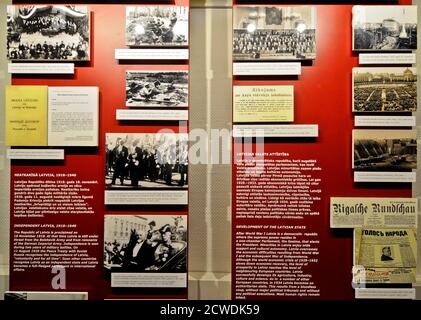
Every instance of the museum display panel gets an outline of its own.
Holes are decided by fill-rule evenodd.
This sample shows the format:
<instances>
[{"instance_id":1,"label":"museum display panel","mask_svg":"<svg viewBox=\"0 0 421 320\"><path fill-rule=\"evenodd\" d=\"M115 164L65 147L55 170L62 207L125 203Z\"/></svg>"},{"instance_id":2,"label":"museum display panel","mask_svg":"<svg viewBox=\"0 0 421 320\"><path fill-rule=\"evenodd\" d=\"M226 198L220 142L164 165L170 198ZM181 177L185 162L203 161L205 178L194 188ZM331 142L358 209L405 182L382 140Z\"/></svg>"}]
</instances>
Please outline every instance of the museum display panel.
<instances>
[{"instance_id":1,"label":"museum display panel","mask_svg":"<svg viewBox=\"0 0 421 320\"><path fill-rule=\"evenodd\" d=\"M374 5L367 3L321 4L305 2L287 6L275 1L249 1L235 0L233 8L233 104L234 134L233 145L232 298L237 299L375 299L404 297L395 288L407 288L406 299L414 299L417 279L418 199L412 195L416 180L419 131L417 127L417 70L414 57L417 47L417 9L409 0ZM284 101L276 100L278 118L269 118L273 99L269 97L269 88L289 87L293 87L293 117L281 119L286 114ZM298 126L317 126L317 133L298 131ZM300 59L295 70L289 65ZM261 123L265 115L269 119L267 123ZM280 34L282 39L273 39Z\"/></svg>"}]
</instances>

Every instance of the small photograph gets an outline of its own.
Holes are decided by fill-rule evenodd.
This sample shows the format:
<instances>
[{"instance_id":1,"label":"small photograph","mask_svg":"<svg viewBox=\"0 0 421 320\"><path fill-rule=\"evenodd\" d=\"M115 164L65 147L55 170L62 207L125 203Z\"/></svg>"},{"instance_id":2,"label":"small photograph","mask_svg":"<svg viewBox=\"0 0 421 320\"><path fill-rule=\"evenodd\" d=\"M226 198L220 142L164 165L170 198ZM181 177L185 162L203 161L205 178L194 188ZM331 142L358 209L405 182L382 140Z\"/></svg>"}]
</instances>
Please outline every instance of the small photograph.
<instances>
[{"instance_id":1,"label":"small photograph","mask_svg":"<svg viewBox=\"0 0 421 320\"><path fill-rule=\"evenodd\" d=\"M416 68L353 68L353 112L415 112L417 109L417 79Z\"/></svg>"},{"instance_id":2,"label":"small photograph","mask_svg":"<svg viewBox=\"0 0 421 320\"><path fill-rule=\"evenodd\" d=\"M316 8L309 6L293 6L289 7L279 6L236 6L234 10L233 51L233 58L237 61L246 60L250 61L255 60L311 60L316 58Z\"/></svg>"},{"instance_id":3,"label":"small photograph","mask_svg":"<svg viewBox=\"0 0 421 320\"><path fill-rule=\"evenodd\" d=\"M9 60L16 61L29 61L33 60L46 61L90 61L90 13L87 6L7 6L7 56Z\"/></svg>"},{"instance_id":4,"label":"small photograph","mask_svg":"<svg viewBox=\"0 0 421 320\"><path fill-rule=\"evenodd\" d=\"M108 190L152 189L157 188L188 188L188 134L162 133L152 134L138 133L134 134L120 133L106 133L106 174L105 178L106 184Z\"/></svg>"},{"instance_id":5,"label":"small photograph","mask_svg":"<svg viewBox=\"0 0 421 320\"><path fill-rule=\"evenodd\" d=\"M188 107L189 85L188 71L126 71L126 107Z\"/></svg>"},{"instance_id":6,"label":"small photograph","mask_svg":"<svg viewBox=\"0 0 421 320\"><path fill-rule=\"evenodd\" d=\"M381 248L381 255L380 260L383 261L393 261L394 259L392 255L392 250L390 246L385 246Z\"/></svg>"},{"instance_id":7,"label":"small photograph","mask_svg":"<svg viewBox=\"0 0 421 320\"><path fill-rule=\"evenodd\" d=\"M186 6L130 6L126 8L126 44L133 47L152 46L188 46L189 18L189 8Z\"/></svg>"},{"instance_id":8,"label":"small photograph","mask_svg":"<svg viewBox=\"0 0 421 320\"><path fill-rule=\"evenodd\" d=\"M104 253L104 268L111 273L116 272L152 273L155 272L173 272L180 273L187 272L187 216L179 215L105 215Z\"/></svg>"},{"instance_id":9,"label":"small photograph","mask_svg":"<svg viewBox=\"0 0 421 320\"><path fill-rule=\"evenodd\" d=\"M417 130L353 130L353 169L361 171L397 171L408 170L417 168Z\"/></svg>"},{"instance_id":10,"label":"small photograph","mask_svg":"<svg viewBox=\"0 0 421 320\"><path fill-rule=\"evenodd\" d=\"M417 6L404 6L397 5L393 6L353 6L353 51L376 51L413 50L417 49Z\"/></svg>"}]
</instances>

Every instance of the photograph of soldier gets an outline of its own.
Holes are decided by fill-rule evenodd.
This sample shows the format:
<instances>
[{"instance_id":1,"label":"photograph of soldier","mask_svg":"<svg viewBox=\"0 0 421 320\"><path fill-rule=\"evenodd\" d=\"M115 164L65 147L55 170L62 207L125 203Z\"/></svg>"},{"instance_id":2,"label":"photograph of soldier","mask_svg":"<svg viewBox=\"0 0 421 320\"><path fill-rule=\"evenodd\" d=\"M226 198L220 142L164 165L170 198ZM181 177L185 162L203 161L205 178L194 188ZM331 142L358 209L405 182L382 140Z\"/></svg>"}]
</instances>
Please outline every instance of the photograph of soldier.
<instances>
[{"instance_id":1,"label":"photograph of soldier","mask_svg":"<svg viewBox=\"0 0 421 320\"><path fill-rule=\"evenodd\" d=\"M113 272L187 272L187 216L161 215L105 215L104 242L104 266L106 270Z\"/></svg>"},{"instance_id":2,"label":"photograph of soldier","mask_svg":"<svg viewBox=\"0 0 421 320\"><path fill-rule=\"evenodd\" d=\"M356 112L414 112L417 108L417 79L416 68L399 68L395 67L389 68L353 68L353 110Z\"/></svg>"}]
</instances>

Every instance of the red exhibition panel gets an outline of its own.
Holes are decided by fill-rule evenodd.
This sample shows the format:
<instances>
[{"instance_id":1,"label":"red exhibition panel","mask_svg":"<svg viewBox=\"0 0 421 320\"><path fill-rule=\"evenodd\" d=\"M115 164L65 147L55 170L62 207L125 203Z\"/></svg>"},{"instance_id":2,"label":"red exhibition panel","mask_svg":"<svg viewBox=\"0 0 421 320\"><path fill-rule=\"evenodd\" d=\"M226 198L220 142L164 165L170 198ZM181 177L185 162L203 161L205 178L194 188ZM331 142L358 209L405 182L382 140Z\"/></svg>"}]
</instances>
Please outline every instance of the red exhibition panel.
<instances>
[{"instance_id":1,"label":"red exhibition panel","mask_svg":"<svg viewBox=\"0 0 421 320\"><path fill-rule=\"evenodd\" d=\"M50 253L51 264L56 265L61 260L53 257L56 248L50 247L49 242L64 239L60 244L61 248L67 252L70 260L75 259L77 267L66 268L66 287L57 291L88 292L90 299L109 299L168 298L185 299L187 295L187 288L148 288L112 289L110 281L105 274L103 261L104 255L104 215L157 217L174 216L188 217L188 205L165 206L159 205L108 206L104 204L106 153L105 155L106 133L158 133L162 128L177 133L187 133L189 123L174 121L116 121L116 109L125 109L126 99L126 70L189 70L188 61L177 61L175 65L168 61L162 62L141 61L129 62L115 60L115 49L127 48L125 41L126 5L88 5L91 15L91 62L76 63L74 76L53 75L27 76L13 76L12 85L82 86L99 86L99 148L65 148L65 161L13 161L11 176L11 255L10 291L55 291L52 269L36 263L37 257L46 252ZM36 188L43 189L37 196L45 196L45 202L54 207L55 214L41 209L44 214L23 217L16 213L21 203L19 194L29 182L32 186L32 190L36 195ZM68 189L63 202L55 201L54 205L48 197L49 184L54 188ZM176 0L170 3L161 1L161 5L176 5L189 6L189 0ZM31 237L36 242L33 246L28 242ZM20 263L25 257L25 267ZM28 256L34 263L28 264ZM139 5L155 5L143 3Z\"/></svg>"},{"instance_id":2,"label":"red exhibition panel","mask_svg":"<svg viewBox=\"0 0 421 320\"><path fill-rule=\"evenodd\" d=\"M330 229L330 197L412 197L412 187L411 183L355 183L353 179L352 160L352 131L354 127L354 116L352 110L352 68L358 66L358 54L352 52L352 5L317 5L317 26L316 33L317 55L313 61L302 62L301 76L262 76L234 77L232 86L271 85L294 85L294 124L317 124L320 128L318 138L264 138L264 145L248 138L233 138L233 236L232 299L351 299L355 296L352 284L353 248L353 229ZM271 1L254 3L238 0L235 5L289 5L289 3ZM271 197L271 190L276 183L285 185L277 197ZM398 1L402 5L409 5L412 1ZM306 6L315 4L306 2Z\"/></svg>"}]
</instances>

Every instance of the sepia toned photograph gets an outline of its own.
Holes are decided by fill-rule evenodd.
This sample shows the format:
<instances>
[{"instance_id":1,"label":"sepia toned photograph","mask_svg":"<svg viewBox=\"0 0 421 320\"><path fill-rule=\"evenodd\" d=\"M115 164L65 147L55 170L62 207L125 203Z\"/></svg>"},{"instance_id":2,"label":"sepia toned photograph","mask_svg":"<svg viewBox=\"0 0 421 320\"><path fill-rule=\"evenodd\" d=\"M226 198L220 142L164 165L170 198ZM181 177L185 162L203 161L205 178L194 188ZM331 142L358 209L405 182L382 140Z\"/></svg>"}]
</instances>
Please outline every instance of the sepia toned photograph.
<instances>
[{"instance_id":1,"label":"sepia toned photograph","mask_svg":"<svg viewBox=\"0 0 421 320\"><path fill-rule=\"evenodd\" d=\"M277 6L237 6L234 8L233 23L234 27L233 34L233 58L237 61L246 60L250 61L257 60L311 60L316 58L316 8L309 6L293 6L289 7Z\"/></svg>"},{"instance_id":2,"label":"sepia toned photograph","mask_svg":"<svg viewBox=\"0 0 421 320\"><path fill-rule=\"evenodd\" d=\"M189 15L189 8L186 6L130 6L126 8L126 44L133 47L152 46L188 46Z\"/></svg>"},{"instance_id":3,"label":"sepia toned photograph","mask_svg":"<svg viewBox=\"0 0 421 320\"><path fill-rule=\"evenodd\" d=\"M87 6L28 6L7 6L7 56L9 60L16 61L29 61L33 60L46 61L90 61L90 13Z\"/></svg>"},{"instance_id":4,"label":"sepia toned photograph","mask_svg":"<svg viewBox=\"0 0 421 320\"><path fill-rule=\"evenodd\" d=\"M188 71L126 71L126 106L131 107L188 107L189 85Z\"/></svg>"},{"instance_id":5,"label":"sepia toned photograph","mask_svg":"<svg viewBox=\"0 0 421 320\"><path fill-rule=\"evenodd\" d=\"M417 79L416 68L399 68L394 67L390 68L353 68L353 112L415 112L417 109Z\"/></svg>"},{"instance_id":6,"label":"sepia toned photograph","mask_svg":"<svg viewBox=\"0 0 421 320\"><path fill-rule=\"evenodd\" d=\"M417 169L417 130L353 130L353 169L361 171L396 171Z\"/></svg>"},{"instance_id":7,"label":"sepia toned photograph","mask_svg":"<svg viewBox=\"0 0 421 320\"><path fill-rule=\"evenodd\" d=\"M358 51L376 51L413 50L417 49L417 6L403 6L397 5L395 6L353 6L353 50Z\"/></svg>"},{"instance_id":8,"label":"sepia toned photograph","mask_svg":"<svg viewBox=\"0 0 421 320\"><path fill-rule=\"evenodd\" d=\"M106 133L106 174L105 179L108 190L132 190L162 188L166 189L171 188L187 188L188 184L188 134L162 133L150 134L142 133Z\"/></svg>"},{"instance_id":9,"label":"sepia toned photograph","mask_svg":"<svg viewBox=\"0 0 421 320\"><path fill-rule=\"evenodd\" d=\"M187 216L178 215L105 215L104 238L104 268L111 273L116 272L151 273L173 272L180 273L187 272Z\"/></svg>"}]
</instances>

